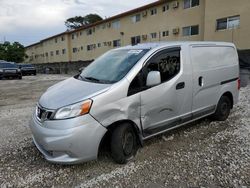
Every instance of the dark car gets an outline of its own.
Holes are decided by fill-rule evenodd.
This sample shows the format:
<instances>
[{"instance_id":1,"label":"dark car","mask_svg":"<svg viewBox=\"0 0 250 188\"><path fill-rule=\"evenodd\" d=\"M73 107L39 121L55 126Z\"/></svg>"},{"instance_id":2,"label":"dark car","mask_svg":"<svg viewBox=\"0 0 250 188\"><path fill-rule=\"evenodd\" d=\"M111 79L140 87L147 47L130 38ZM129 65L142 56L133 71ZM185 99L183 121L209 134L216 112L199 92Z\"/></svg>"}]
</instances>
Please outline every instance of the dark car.
<instances>
[{"instance_id":1,"label":"dark car","mask_svg":"<svg viewBox=\"0 0 250 188\"><path fill-rule=\"evenodd\" d=\"M34 66L30 64L19 64L19 69L20 67L23 76L28 75L36 75L36 70Z\"/></svg>"},{"instance_id":2,"label":"dark car","mask_svg":"<svg viewBox=\"0 0 250 188\"><path fill-rule=\"evenodd\" d=\"M15 78L22 79L22 75L21 71L15 63L3 62L1 62L0 65L0 79L7 78Z\"/></svg>"}]
</instances>

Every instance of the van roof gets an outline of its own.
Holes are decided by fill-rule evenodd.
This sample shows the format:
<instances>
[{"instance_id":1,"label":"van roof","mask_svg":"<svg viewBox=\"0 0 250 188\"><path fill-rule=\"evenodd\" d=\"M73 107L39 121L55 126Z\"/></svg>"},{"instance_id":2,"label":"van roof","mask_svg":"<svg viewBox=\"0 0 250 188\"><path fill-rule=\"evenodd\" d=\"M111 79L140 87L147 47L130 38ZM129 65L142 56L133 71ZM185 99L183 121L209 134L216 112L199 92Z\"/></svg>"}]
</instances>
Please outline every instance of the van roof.
<instances>
[{"instance_id":1,"label":"van roof","mask_svg":"<svg viewBox=\"0 0 250 188\"><path fill-rule=\"evenodd\" d=\"M235 47L233 43L225 42L215 42L211 41L207 42L203 41L173 41L169 42L161 41L162 42L145 43L141 43L133 46L131 45L120 48L123 49L152 49L160 47L174 46L191 45L215 45L226 46Z\"/></svg>"}]
</instances>

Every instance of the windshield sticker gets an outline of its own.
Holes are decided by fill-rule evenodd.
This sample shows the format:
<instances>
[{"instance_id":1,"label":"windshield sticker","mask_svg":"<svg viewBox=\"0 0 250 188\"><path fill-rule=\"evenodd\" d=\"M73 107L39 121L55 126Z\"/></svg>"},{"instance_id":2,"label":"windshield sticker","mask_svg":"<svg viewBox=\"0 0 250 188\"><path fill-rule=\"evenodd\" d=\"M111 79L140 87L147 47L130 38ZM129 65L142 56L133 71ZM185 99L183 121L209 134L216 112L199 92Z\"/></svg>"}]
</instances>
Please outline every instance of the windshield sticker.
<instances>
[{"instance_id":1,"label":"windshield sticker","mask_svg":"<svg viewBox=\"0 0 250 188\"><path fill-rule=\"evenodd\" d=\"M143 50L132 50L128 51L129 54L133 54L137 55L141 53Z\"/></svg>"}]
</instances>

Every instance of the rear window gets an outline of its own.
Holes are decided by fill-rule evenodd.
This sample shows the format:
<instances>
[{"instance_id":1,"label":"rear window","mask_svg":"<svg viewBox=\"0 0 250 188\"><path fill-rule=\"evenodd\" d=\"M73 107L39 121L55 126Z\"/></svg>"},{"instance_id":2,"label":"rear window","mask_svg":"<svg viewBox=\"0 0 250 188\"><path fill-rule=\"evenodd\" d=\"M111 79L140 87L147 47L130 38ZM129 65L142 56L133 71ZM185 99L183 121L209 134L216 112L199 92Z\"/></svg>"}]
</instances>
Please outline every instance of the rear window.
<instances>
[{"instance_id":1,"label":"rear window","mask_svg":"<svg viewBox=\"0 0 250 188\"><path fill-rule=\"evenodd\" d=\"M204 70L212 69L225 66L237 64L238 60L237 59L237 55L236 51L233 47L217 46L208 46L200 47L194 46L191 48L192 60L193 64L195 69L200 69Z\"/></svg>"},{"instance_id":2,"label":"rear window","mask_svg":"<svg viewBox=\"0 0 250 188\"><path fill-rule=\"evenodd\" d=\"M16 64L6 63L0 63L0 68L18 68Z\"/></svg>"},{"instance_id":3,"label":"rear window","mask_svg":"<svg viewBox=\"0 0 250 188\"><path fill-rule=\"evenodd\" d=\"M33 66L29 64L25 65L21 65L21 67L28 68L33 68Z\"/></svg>"}]
</instances>

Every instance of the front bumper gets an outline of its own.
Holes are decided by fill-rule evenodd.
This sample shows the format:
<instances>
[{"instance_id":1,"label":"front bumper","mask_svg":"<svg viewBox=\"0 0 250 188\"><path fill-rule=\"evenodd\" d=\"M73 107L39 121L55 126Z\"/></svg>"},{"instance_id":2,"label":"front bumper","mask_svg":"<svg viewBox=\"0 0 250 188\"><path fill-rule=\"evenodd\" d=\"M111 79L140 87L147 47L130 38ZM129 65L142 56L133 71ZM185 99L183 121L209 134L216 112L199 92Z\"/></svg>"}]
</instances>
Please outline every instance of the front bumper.
<instances>
[{"instance_id":1,"label":"front bumper","mask_svg":"<svg viewBox=\"0 0 250 188\"><path fill-rule=\"evenodd\" d=\"M21 71L23 76L24 75L36 74L36 70L23 70Z\"/></svg>"},{"instance_id":2,"label":"front bumper","mask_svg":"<svg viewBox=\"0 0 250 188\"><path fill-rule=\"evenodd\" d=\"M107 130L92 117L93 116L88 115L66 120L62 120L46 121L42 123L38 121L35 114L34 114L30 124L30 127L33 135L33 139L34 143L40 152L45 156L46 160L54 163L71 164L97 159L99 146L101 141Z\"/></svg>"},{"instance_id":3,"label":"front bumper","mask_svg":"<svg viewBox=\"0 0 250 188\"><path fill-rule=\"evenodd\" d=\"M0 72L0 76L1 78L12 77L17 77L17 78L22 76L21 72L15 72L17 73L12 72L14 73L3 72L1 74Z\"/></svg>"}]
</instances>

